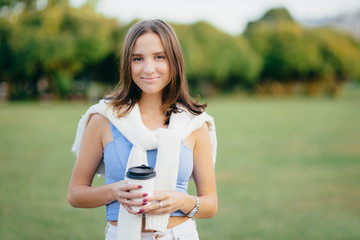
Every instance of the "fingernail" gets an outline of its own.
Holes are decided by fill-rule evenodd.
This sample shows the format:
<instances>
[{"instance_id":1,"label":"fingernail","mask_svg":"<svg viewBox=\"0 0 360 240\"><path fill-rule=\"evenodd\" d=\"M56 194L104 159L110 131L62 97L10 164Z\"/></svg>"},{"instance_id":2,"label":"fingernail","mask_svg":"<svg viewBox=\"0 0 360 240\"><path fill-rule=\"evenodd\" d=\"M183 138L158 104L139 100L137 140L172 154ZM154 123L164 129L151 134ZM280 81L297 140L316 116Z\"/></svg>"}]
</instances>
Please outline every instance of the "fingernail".
<instances>
[{"instance_id":1,"label":"fingernail","mask_svg":"<svg viewBox=\"0 0 360 240\"><path fill-rule=\"evenodd\" d=\"M144 211L144 209L140 209L139 212L139 213L143 213Z\"/></svg>"},{"instance_id":2,"label":"fingernail","mask_svg":"<svg viewBox=\"0 0 360 240\"><path fill-rule=\"evenodd\" d=\"M147 202L148 200L149 199L145 198L144 197L143 202Z\"/></svg>"},{"instance_id":3,"label":"fingernail","mask_svg":"<svg viewBox=\"0 0 360 240\"><path fill-rule=\"evenodd\" d=\"M146 193L144 193L143 196L144 197L148 196L148 194Z\"/></svg>"},{"instance_id":4,"label":"fingernail","mask_svg":"<svg viewBox=\"0 0 360 240\"><path fill-rule=\"evenodd\" d=\"M147 205L147 202L143 202L142 205Z\"/></svg>"},{"instance_id":5,"label":"fingernail","mask_svg":"<svg viewBox=\"0 0 360 240\"><path fill-rule=\"evenodd\" d=\"M143 188L143 186L142 185L138 185L138 188Z\"/></svg>"}]
</instances>

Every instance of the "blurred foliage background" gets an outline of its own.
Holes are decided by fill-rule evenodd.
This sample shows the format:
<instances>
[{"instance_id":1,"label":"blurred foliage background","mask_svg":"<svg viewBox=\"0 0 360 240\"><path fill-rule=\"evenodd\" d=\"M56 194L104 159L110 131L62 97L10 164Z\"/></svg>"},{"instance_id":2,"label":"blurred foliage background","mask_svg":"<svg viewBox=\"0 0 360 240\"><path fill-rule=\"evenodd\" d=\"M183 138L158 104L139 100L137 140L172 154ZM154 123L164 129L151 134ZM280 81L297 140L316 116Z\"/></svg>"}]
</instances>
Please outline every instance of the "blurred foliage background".
<instances>
[{"instance_id":1,"label":"blurred foliage background","mask_svg":"<svg viewBox=\"0 0 360 240\"><path fill-rule=\"evenodd\" d=\"M261 95L290 95L299 94L312 95L327 94L333 96L340 95L343 84L349 81L360 81L360 41L348 35L329 28L312 28L306 27L295 21L284 7L270 10L258 20L249 23L243 34L235 36L226 33L203 21L190 24L173 24L182 45L186 62L186 70L192 93L199 93L205 96L210 96L220 92L234 91L238 90ZM129 27L136 21L125 24L96 12L95 6L97 1L89 0L82 7L73 8L67 0L51 0L47 1L29 0L2 0L0 6L0 99L18 100L33 99L51 100L56 99L98 99L114 86L118 80L119 55L122 41Z\"/></svg>"},{"instance_id":2,"label":"blurred foliage background","mask_svg":"<svg viewBox=\"0 0 360 240\"><path fill-rule=\"evenodd\" d=\"M219 204L219 211L213 219L197 222L201 239L261 239L272 240L305 239L309 240L328 239L360 239L360 133L359 129L360 81L360 40L330 28L306 27L297 22L285 8L270 10L257 20L250 23L241 35L230 35L203 21L190 24L173 24L183 48L186 64L186 71L192 94L211 96L207 110L216 120L219 147L216 170ZM88 107L114 87L118 80L121 43L128 29L135 21L126 24L98 13L95 7L97 0L89 0L82 7L73 8L66 0L0 0L0 190L0 239L102 239L105 226L104 207L93 209L74 209L67 203L66 193L75 158L70 151L78 121ZM249 97L245 95L268 96L286 96L285 98ZM104 185L103 179L94 178L94 185ZM90 100L76 103L52 100ZM190 192L195 194L195 187L190 184ZM220 94L233 92L242 94ZM309 98L301 96L321 96Z\"/></svg>"}]
</instances>

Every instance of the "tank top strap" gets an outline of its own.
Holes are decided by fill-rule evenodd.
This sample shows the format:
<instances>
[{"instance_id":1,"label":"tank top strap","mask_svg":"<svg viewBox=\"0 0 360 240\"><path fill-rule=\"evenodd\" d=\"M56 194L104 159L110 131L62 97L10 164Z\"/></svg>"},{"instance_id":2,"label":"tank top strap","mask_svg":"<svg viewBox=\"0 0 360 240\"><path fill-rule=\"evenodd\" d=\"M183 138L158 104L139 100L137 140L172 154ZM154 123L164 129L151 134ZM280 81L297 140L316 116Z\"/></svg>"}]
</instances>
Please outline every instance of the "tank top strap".
<instances>
[{"instance_id":1,"label":"tank top strap","mask_svg":"<svg viewBox=\"0 0 360 240\"><path fill-rule=\"evenodd\" d=\"M123 135L119 132L119 131L111 122L110 120L109 122L110 126L113 138L114 138L114 140L119 138L119 137Z\"/></svg>"}]
</instances>

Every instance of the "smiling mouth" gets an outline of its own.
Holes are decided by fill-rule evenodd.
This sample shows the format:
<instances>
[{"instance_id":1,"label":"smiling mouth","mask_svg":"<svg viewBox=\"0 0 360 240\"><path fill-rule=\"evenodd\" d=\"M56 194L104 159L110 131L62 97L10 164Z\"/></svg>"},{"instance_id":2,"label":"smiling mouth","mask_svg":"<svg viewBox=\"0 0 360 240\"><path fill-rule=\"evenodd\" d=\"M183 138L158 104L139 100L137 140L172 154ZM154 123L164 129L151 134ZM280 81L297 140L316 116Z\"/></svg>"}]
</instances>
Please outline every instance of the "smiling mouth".
<instances>
[{"instance_id":1,"label":"smiling mouth","mask_svg":"<svg viewBox=\"0 0 360 240\"><path fill-rule=\"evenodd\" d=\"M160 78L161 77L141 77L141 79L147 82L152 82Z\"/></svg>"}]
</instances>

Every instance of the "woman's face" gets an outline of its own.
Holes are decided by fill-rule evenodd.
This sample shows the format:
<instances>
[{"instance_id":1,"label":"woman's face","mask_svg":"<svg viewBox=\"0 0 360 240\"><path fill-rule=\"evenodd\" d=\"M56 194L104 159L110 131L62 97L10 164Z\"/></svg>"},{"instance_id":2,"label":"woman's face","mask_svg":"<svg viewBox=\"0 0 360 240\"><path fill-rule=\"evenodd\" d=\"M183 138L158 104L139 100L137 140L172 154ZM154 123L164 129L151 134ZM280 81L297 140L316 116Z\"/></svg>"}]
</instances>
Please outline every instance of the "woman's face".
<instances>
[{"instance_id":1,"label":"woman's face","mask_svg":"<svg viewBox=\"0 0 360 240\"><path fill-rule=\"evenodd\" d=\"M142 90L142 94L147 94L152 95L157 94L161 94L165 86L169 83L170 79L170 66L161 40L159 36L155 33L150 32L142 35L136 40L133 50L131 58L131 70L132 78L138 87Z\"/></svg>"}]
</instances>

